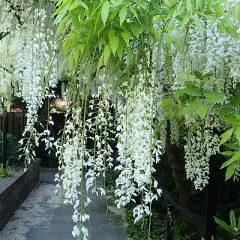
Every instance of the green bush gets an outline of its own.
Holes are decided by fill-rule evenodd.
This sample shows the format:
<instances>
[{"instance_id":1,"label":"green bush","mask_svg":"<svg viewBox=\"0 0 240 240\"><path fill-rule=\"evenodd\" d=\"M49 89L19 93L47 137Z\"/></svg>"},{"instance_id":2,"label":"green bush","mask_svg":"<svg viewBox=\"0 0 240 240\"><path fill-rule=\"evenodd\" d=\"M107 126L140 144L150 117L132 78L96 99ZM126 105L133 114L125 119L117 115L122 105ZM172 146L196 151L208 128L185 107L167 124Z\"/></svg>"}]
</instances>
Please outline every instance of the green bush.
<instances>
[{"instance_id":1,"label":"green bush","mask_svg":"<svg viewBox=\"0 0 240 240\"><path fill-rule=\"evenodd\" d=\"M12 173L9 167L6 168L8 169L4 169L1 163L0 166L0 179L1 179L11 176Z\"/></svg>"},{"instance_id":2,"label":"green bush","mask_svg":"<svg viewBox=\"0 0 240 240\"><path fill-rule=\"evenodd\" d=\"M134 240L144 240L148 239L148 218L146 215L145 218L134 224L134 219L132 211L132 208L128 208L126 212L126 217L125 219L127 228L127 232L129 239ZM154 212L153 213L152 218L152 222L151 239L154 240L160 240L164 239L166 226L166 221L164 221L158 213Z\"/></svg>"},{"instance_id":3,"label":"green bush","mask_svg":"<svg viewBox=\"0 0 240 240\"><path fill-rule=\"evenodd\" d=\"M18 151L20 147L20 145L17 141L15 137L11 134L8 133L7 136L7 151L6 153L7 161L9 165L13 165L17 163L19 163L18 160L19 155ZM2 157L2 150L3 138L3 134L0 130L0 160Z\"/></svg>"}]
</instances>

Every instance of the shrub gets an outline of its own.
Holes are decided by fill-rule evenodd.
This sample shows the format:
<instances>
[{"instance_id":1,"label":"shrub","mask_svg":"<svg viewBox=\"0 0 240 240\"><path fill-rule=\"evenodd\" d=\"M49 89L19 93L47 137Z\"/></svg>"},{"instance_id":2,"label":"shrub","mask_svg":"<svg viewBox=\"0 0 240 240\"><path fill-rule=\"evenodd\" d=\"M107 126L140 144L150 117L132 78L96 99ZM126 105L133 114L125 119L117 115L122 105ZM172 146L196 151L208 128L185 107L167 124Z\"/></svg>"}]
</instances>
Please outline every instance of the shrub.
<instances>
[{"instance_id":1,"label":"shrub","mask_svg":"<svg viewBox=\"0 0 240 240\"><path fill-rule=\"evenodd\" d=\"M18 151L20 146L16 139L12 134L8 133L7 136L7 150L6 155L8 164L11 165L16 164L18 162L19 164L18 159L19 155ZM0 130L0 160L2 157L2 150L3 138L3 134Z\"/></svg>"}]
</instances>

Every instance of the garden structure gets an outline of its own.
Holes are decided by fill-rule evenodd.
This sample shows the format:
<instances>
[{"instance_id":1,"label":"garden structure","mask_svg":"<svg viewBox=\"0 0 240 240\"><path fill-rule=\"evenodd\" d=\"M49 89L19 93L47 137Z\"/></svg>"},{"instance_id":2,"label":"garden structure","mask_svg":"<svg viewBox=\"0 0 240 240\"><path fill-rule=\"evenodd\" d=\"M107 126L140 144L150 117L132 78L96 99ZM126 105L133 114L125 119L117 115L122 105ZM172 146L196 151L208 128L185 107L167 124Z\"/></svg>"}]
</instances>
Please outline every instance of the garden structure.
<instances>
[{"instance_id":1,"label":"garden structure","mask_svg":"<svg viewBox=\"0 0 240 240\"><path fill-rule=\"evenodd\" d=\"M6 148L7 131L11 128L11 111L20 105L24 116L24 129L19 125L17 136L21 133L19 157L26 171L36 157L42 157L42 164L55 162L58 171L55 176L56 192L62 195L62 204L72 206L72 237L83 240L92 239L91 218L91 209L94 205L95 196L106 200L106 208L110 208L109 201L125 211L126 228L129 239L193 239L240 239L240 198L239 194L240 136L240 4L238 0L134 0L102 0L98 1L82 0L56 0L50 1L0 0L0 110L3 135L2 146ZM3 168L6 168L6 151L2 151Z\"/></svg>"}]
</instances>

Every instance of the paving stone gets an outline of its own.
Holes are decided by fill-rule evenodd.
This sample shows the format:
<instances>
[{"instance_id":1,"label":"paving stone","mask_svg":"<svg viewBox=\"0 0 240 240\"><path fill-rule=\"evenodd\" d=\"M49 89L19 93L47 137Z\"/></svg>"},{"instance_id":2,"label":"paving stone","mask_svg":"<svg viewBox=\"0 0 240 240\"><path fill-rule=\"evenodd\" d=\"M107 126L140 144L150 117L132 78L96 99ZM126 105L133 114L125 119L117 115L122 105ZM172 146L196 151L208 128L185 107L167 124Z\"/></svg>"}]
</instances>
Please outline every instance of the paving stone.
<instances>
[{"instance_id":1,"label":"paving stone","mask_svg":"<svg viewBox=\"0 0 240 240\"><path fill-rule=\"evenodd\" d=\"M60 229L56 230L50 230L47 234L45 240L74 240L73 236L72 236L71 232L67 231L68 232L64 231L67 229Z\"/></svg>"},{"instance_id":2,"label":"paving stone","mask_svg":"<svg viewBox=\"0 0 240 240\"><path fill-rule=\"evenodd\" d=\"M74 224L72 220L73 206L61 206L61 196L55 194L54 178L55 172L41 172L40 179L40 185L37 186L33 192L23 204L0 234L0 240L73 240L72 231ZM93 201L85 211L90 215L90 219L86 225L89 231L90 240L127 240L126 233L121 217L109 212L106 214L105 198L97 197L89 192L89 196Z\"/></svg>"},{"instance_id":3,"label":"paving stone","mask_svg":"<svg viewBox=\"0 0 240 240\"><path fill-rule=\"evenodd\" d=\"M44 240L47 232L47 228L32 228L26 235L26 239L29 240Z\"/></svg>"}]
</instances>

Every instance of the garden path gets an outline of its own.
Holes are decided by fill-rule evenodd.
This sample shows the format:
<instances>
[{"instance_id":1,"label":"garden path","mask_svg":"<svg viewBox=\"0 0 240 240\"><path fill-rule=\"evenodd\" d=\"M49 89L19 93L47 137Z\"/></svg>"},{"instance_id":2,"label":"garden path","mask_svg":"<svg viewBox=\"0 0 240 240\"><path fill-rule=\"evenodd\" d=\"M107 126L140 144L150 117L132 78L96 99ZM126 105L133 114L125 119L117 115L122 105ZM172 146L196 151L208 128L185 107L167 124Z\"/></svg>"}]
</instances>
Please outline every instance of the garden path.
<instances>
[{"instance_id":1,"label":"garden path","mask_svg":"<svg viewBox=\"0 0 240 240\"><path fill-rule=\"evenodd\" d=\"M40 182L25 201L13 217L0 234L0 240L72 240L74 239L71 234L73 226L73 223L71 219L72 211L72 207L68 206L62 206L61 201L61 196L55 195L54 176L55 172L41 172ZM121 216L110 212L106 213L105 199L91 195L92 202L87 210L90 215L90 220L88 225L90 240L125 240L127 239L123 222Z\"/></svg>"}]
</instances>

